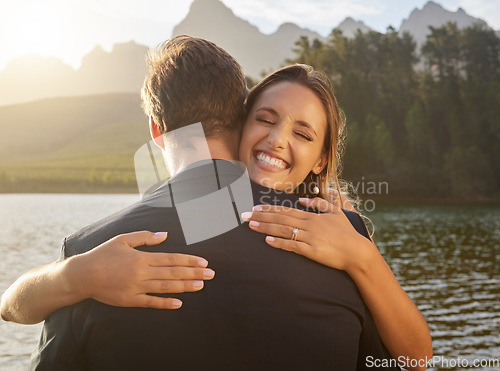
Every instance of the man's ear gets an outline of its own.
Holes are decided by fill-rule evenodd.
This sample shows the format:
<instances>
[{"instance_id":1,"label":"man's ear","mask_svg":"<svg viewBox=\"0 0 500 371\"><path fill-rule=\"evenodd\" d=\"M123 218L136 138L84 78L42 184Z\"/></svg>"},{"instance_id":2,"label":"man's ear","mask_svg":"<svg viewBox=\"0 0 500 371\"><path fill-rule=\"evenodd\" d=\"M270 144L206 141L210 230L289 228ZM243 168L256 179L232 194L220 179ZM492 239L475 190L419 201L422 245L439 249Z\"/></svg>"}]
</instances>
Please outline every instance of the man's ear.
<instances>
[{"instance_id":1,"label":"man's ear","mask_svg":"<svg viewBox=\"0 0 500 371\"><path fill-rule=\"evenodd\" d=\"M149 119L149 123L150 133L153 140L158 147L162 149L165 147L162 134L159 127L158 126L154 121L152 117L150 115Z\"/></svg>"},{"instance_id":2,"label":"man's ear","mask_svg":"<svg viewBox=\"0 0 500 371\"><path fill-rule=\"evenodd\" d=\"M320 157L315 165L312 170L313 173L317 175L323 170L327 163L327 153L322 153L320 156Z\"/></svg>"}]
</instances>

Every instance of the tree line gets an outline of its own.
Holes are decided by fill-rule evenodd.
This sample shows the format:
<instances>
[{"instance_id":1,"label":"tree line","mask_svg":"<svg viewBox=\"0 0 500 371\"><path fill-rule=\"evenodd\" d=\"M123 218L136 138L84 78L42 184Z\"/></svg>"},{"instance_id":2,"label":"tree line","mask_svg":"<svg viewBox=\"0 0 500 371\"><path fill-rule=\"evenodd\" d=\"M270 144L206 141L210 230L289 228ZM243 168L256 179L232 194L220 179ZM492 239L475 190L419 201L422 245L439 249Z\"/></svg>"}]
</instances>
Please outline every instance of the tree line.
<instances>
[{"instance_id":1,"label":"tree line","mask_svg":"<svg viewBox=\"0 0 500 371\"><path fill-rule=\"evenodd\" d=\"M452 22L438 28L431 27L426 41L419 50L415 42L408 33L400 35L390 26L385 34L373 31L366 33L358 32L354 38L347 38L338 30L333 30L326 41L302 37L296 42L295 57L288 63L305 63L325 72L332 80L339 103L345 114L348 132L344 161L343 178L355 183L360 181L385 182L389 184L389 197L447 198L499 200L500 178L500 40L492 30L480 25L460 29Z\"/></svg>"}]
</instances>

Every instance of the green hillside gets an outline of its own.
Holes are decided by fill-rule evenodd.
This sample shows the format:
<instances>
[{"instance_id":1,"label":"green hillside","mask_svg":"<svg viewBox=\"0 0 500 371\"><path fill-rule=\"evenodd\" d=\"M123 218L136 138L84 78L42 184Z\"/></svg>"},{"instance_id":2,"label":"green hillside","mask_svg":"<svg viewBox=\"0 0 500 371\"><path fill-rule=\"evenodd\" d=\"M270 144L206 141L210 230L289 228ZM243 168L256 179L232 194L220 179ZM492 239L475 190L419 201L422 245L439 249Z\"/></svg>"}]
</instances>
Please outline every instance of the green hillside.
<instances>
[{"instance_id":1,"label":"green hillside","mask_svg":"<svg viewBox=\"0 0 500 371\"><path fill-rule=\"evenodd\" d=\"M0 107L0 192L136 192L133 158L135 151L149 139L147 120L140 106L140 97L134 94L111 94L91 96L55 98L22 104Z\"/></svg>"}]
</instances>

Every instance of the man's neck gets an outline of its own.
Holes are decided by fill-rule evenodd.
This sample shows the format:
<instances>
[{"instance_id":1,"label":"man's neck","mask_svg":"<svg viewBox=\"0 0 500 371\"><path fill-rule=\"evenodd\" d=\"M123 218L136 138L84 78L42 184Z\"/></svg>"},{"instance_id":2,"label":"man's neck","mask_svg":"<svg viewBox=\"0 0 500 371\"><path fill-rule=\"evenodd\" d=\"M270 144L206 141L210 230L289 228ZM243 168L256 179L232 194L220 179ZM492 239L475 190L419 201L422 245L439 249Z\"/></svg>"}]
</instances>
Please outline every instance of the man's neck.
<instances>
[{"instance_id":1,"label":"man's neck","mask_svg":"<svg viewBox=\"0 0 500 371\"><path fill-rule=\"evenodd\" d=\"M196 162L206 160L217 159L231 161L236 161L238 157L239 144L240 138L239 133L233 133L223 137L211 137L204 139L198 143L194 142L194 150L188 150L184 151L180 150L175 151L168 151L164 152L165 160L171 176L173 176L186 167Z\"/></svg>"},{"instance_id":2,"label":"man's neck","mask_svg":"<svg viewBox=\"0 0 500 371\"><path fill-rule=\"evenodd\" d=\"M219 159L223 160L234 161L238 159L238 149L233 143L239 144L239 139L233 141L229 139L213 138L208 138L207 142L212 160L213 159Z\"/></svg>"}]
</instances>

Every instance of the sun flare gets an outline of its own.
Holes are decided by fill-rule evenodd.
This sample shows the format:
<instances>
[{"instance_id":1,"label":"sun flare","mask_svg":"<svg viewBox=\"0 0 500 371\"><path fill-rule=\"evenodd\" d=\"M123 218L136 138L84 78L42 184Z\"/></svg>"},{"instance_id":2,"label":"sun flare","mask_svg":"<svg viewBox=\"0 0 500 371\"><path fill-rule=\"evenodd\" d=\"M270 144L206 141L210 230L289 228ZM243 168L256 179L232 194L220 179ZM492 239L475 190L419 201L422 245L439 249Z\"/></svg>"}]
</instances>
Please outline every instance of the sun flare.
<instances>
[{"instance_id":1,"label":"sun flare","mask_svg":"<svg viewBox=\"0 0 500 371\"><path fill-rule=\"evenodd\" d=\"M60 36L60 32L59 21L55 13L49 9L37 6L33 6L26 9L15 11L9 18L8 22L4 25L9 47L14 54L19 55L31 53L36 53L44 55L48 55L54 53L59 46Z\"/></svg>"}]
</instances>

